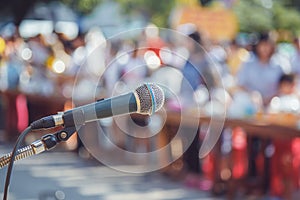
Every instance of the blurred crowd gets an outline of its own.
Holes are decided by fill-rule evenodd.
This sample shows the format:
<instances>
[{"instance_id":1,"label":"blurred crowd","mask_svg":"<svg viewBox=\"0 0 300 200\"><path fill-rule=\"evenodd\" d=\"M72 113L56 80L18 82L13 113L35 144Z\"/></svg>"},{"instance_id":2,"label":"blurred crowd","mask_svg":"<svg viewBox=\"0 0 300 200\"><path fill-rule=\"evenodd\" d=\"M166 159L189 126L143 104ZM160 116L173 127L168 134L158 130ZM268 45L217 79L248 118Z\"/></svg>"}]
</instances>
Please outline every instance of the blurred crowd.
<instances>
[{"instance_id":1,"label":"blurred crowd","mask_svg":"<svg viewBox=\"0 0 300 200\"><path fill-rule=\"evenodd\" d=\"M122 82L128 85L134 85L145 80L158 80L171 88L176 95L187 96L182 106L191 104L187 101L192 101L201 106L211 100L216 88L221 88L225 90L224 106L228 106L228 115L234 117L242 117L259 112L289 112L298 113L300 108L298 97L298 82L300 71L299 63L300 55L300 47L298 38L291 38L291 42L278 43L275 32L261 33L241 34L232 41L210 41L207 36L198 32L192 24L186 24L173 31L159 30L155 25L150 25L144 29L126 33L122 37L106 38L99 28L93 28L86 33L81 33L71 39L62 33L54 32L47 35L39 34L26 38L21 37L16 27L14 34L9 36L3 34L0 38L0 56L1 61L0 76L0 86L2 91L13 90L29 94L35 94L43 96L53 96L57 95L68 99L72 97L84 100L91 95L90 90L85 88L98 89L102 96L111 96L117 85ZM73 93L74 87L78 87L78 93ZM173 71L169 68L176 69L181 75ZM175 80L172 76L176 76L180 79ZM135 36L127 36L131 34Z\"/></svg>"},{"instance_id":2,"label":"blurred crowd","mask_svg":"<svg viewBox=\"0 0 300 200\"><path fill-rule=\"evenodd\" d=\"M29 95L41 96L50 101L55 97L61 101L73 100L77 105L104 97L109 97L137 87L141 83L147 81L160 83L166 91L167 100L166 105L167 109L175 110L184 108L191 111L195 110L195 106L207 115L226 115L233 118L243 118L263 113L275 114L282 113L299 114L300 110L299 84L300 76L300 41L298 37L290 38L290 42L279 42L276 32L240 34L234 39L230 41L215 41L209 40L207 35L203 34L192 24L185 24L180 26L175 30L162 30L151 24L145 28L123 33L112 38L106 37L98 27L91 28L87 33L80 33L74 38L69 38L64 33L54 32L46 35L38 34L31 37L21 37L17 27L12 35L0 35L0 89L2 93L9 91ZM8 112L18 112L14 105L10 105Z\"/></svg>"}]
</instances>

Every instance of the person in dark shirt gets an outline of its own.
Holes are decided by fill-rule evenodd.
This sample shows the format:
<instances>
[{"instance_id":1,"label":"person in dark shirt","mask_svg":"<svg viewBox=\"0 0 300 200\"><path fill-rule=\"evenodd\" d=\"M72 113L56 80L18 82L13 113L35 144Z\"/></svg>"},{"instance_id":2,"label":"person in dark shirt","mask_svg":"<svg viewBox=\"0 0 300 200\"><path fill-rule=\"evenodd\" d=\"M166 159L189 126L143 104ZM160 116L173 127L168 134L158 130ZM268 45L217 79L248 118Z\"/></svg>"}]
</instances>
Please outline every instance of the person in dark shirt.
<instances>
[{"instance_id":1,"label":"person in dark shirt","mask_svg":"<svg viewBox=\"0 0 300 200\"><path fill-rule=\"evenodd\" d=\"M193 99L193 94L196 89L201 85L205 85L208 89L208 90L212 89L215 85L215 80L212 69L210 65L209 59L207 57L203 48L203 43L200 35L198 31L194 31L188 35L186 46L189 51L189 55L184 66L182 70L183 80L181 86L181 95L184 100L184 104L190 106L195 105L192 103Z\"/></svg>"}]
</instances>

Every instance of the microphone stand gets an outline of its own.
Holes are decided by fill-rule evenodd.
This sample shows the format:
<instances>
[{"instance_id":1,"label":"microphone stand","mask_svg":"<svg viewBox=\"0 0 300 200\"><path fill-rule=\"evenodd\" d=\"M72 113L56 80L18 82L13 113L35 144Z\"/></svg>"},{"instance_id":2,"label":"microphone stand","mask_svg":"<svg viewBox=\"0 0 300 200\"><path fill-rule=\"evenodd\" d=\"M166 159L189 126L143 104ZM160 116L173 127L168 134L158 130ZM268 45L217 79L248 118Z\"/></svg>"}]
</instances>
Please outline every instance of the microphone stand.
<instances>
[{"instance_id":1,"label":"microphone stand","mask_svg":"<svg viewBox=\"0 0 300 200\"><path fill-rule=\"evenodd\" d=\"M59 143L63 141L67 141L75 132L76 130L75 126L71 126L73 127L65 127L61 130L57 132L52 134L48 134L44 136L39 140L35 141L29 145L17 150L15 158L15 161L27 158L28 157L34 155L53 149ZM0 169L9 164L11 159L12 153L8 153L0 158Z\"/></svg>"}]
</instances>

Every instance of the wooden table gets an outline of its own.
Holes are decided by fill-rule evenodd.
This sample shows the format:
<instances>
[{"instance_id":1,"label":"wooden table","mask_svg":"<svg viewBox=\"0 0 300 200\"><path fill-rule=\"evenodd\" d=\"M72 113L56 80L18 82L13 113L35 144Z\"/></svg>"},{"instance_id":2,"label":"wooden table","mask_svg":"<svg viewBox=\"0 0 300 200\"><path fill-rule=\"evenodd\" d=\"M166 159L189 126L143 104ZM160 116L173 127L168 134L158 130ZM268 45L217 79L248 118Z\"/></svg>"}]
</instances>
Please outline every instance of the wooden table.
<instances>
[{"instance_id":1,"label":"wooden table","mask_svg":"<svg viewBox=\"0 0 300 200\"><path fill-rule=\"evenodd\" d=\"M198 127L198 128L205 124L214 123L221 125L223 124L225 128L234 128L239 127L244 130L248 138L256 137L269 142L273 140L285 140L290 141L290 139L300 137L300 130L298 127L298 116L286 114L259 115L242 119L233 119L227 118L223 119L216 117L212 120L212 118L203 116L197 117L192 114L183 113L168 111L164 128L162 129L161 140L160 144L167 144L173 139L179 126L183 126L188 129L191 128L194 130ZM196 148L190 148L193 150L184 153L183 156L169 166L166 170L167 173L177 176L180 172L175 170L177 165L182 162L186 165L191 164L183 162L190 162L194 163L199 161L198 152L194 152ZM218 140L213 150L214 154L215 164L220 165L222 158L220 151L220 143ZM216 176L214 180L214 186L221 179L219 178L221 166L214 167ZM266 173L262 178L263 185L267 183L270 174ZM230 192L234 191L243 183L238 182L231 187ZM270 167L268 163L270 160L265 163L264 171L268 172ZM227 162L233 165L232 156L227 157ZM226 185L230 185L232 179L229 179ZM189 134L188 130L185 134ZM196 141L200 143L202 141ZM190 158L192 156L194 160ZM188 156L188 159L184 158ZM248 141L248 146L250 146Z\"/></svg>"},{"instance_id":2,"label":"wooden table","mask_svg":"<svg viewBox=\"0 0 300 200\"><path fill-rule=\"evenodd\" d=\"M224 120L224 127L229 127L233 128L237 127L241 127L249 134L265 138L286 138L288 139L296 137L300 137L300 127L298 128L296 123L297 117L289 114L286 115L282 114L283 115L277 114L279 115L260 115L262 116L240 119L232 119L228 118L222 119L215 116L213 120L217 123L222 123ZM182 121L181 125L188 126L195 126L195 124L200 125L203 123L210 123L213 118L204 116L200 117L195 117L191 114L174 112L171 111L167 113L166 125L179 125ZM188 120L181 121L182 118L188 118Z\"/></svg>"}]
</instances>

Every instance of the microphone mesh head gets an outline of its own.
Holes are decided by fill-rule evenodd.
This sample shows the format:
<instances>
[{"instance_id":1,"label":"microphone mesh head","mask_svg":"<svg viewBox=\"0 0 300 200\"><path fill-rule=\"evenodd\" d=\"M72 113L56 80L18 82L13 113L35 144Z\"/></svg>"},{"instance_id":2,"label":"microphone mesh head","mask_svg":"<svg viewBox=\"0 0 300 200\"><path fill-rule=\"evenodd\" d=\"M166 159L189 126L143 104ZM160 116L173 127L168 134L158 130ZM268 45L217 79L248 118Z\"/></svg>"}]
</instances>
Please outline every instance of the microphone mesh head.
<instances>
[{"instance_id":1,"label":"microphone mesh head","mask_svg":"<svg viewBox=\"0 0 300 200\"><path fill-rule=\"evenodd\" d=\"M156 84L150 83L145 83L137 88L135 91L139 99L137 101L141 102L140 103L139 109L137 112L141 114L146 114L150 115L162 108L163 105L165 100L164 93L162 89L158 86Z\"/></svg>"}]
</instances>

